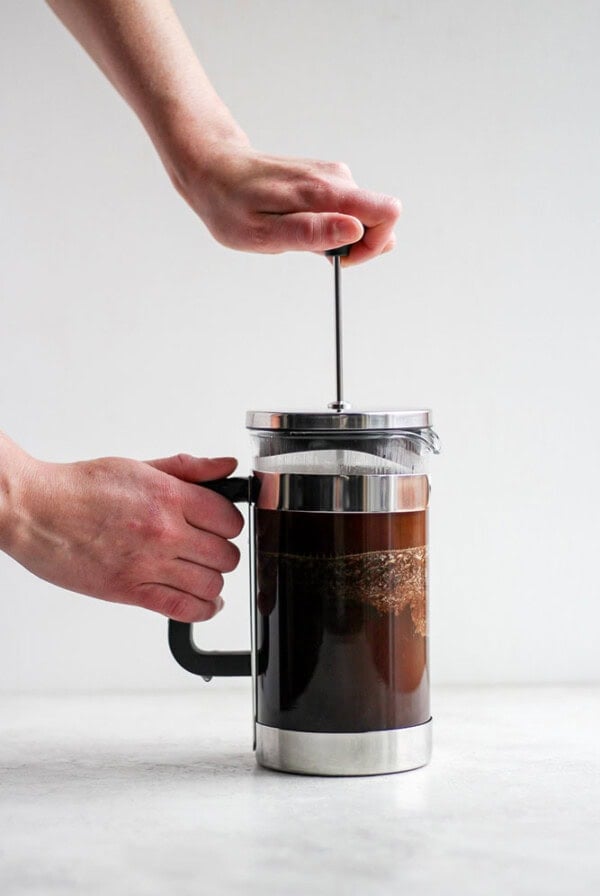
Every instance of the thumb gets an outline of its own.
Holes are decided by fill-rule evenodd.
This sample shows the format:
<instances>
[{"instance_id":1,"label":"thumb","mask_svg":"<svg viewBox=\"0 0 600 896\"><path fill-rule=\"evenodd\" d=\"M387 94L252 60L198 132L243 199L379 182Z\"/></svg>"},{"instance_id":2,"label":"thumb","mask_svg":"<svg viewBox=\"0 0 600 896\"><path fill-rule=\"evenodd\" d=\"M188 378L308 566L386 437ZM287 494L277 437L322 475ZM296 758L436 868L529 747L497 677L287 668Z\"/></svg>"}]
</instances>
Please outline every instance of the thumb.
<instances>
[{"instance_id":1,"label":"thumb","mask_svg":"<svg viewBox=\"0 0 600 896\"><path fill-rule=\"evenodd\" d=\"M178 479L189 482L202 482L229 476L237 466L237 460L231 457L213 458L200 458L185 454L178 454L168 458L146 461L149 465L161 471Z\"/></svg>"},{"instance_id":2,"label":"thumb","mask_svg":"<svg viewBox=\"0 0 600 896\"><path fill-rule=\"evenodd\" d=\"M323 251L359 241L363 237L364 227L357 218L339 213L321 213L299 212L279 216L275 218L271 252L291 250Z\"/></svg>"}]
</instances>

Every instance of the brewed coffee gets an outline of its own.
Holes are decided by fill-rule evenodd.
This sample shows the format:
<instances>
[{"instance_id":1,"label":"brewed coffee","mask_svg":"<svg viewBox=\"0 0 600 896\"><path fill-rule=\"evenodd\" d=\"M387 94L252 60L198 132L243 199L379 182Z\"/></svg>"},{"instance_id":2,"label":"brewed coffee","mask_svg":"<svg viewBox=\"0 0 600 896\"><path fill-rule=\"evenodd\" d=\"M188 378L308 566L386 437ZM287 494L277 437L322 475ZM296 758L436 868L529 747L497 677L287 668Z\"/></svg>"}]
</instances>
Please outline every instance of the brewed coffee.
<instances>
[{"instance_id":1,"label":"brewed coffee","mask_svg":"<svg viewBox=\"0 0 600 896\"><path fill-rule=\"evenodd\" d=\"M293 730L323 732L354 732L401 728L421 724L429 719L426 621L427 511L388 513L329 513L262 510L256 510L258 681L257 721L265 725Z\"/></svg>"}]
</instances>

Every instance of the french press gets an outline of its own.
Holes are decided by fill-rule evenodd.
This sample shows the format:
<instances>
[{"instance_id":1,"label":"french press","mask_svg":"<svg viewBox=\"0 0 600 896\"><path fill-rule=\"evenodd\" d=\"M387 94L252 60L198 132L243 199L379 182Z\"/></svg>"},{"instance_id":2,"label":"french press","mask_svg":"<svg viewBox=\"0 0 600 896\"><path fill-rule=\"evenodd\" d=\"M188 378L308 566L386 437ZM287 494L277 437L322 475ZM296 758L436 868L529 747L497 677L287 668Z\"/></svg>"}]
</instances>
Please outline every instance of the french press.
<instances>
[{"instance_id":1,"label":"french press","mask_svg":"<svg viewBox=\"0 0 600 896\"><path fill-rule=\"evenodd\" d=\"M259 765L282 771L318 775L370 775L403 771L427 764L431 754L427 621L427 518L430 490L427 460L439 449L429 410L358 411L350 409L341 396L341 348L338 329L338 398L326 411L249 411L246 420L253 447L252 475L203 484L238 502L249 502L251 651L247 652L205 652L194 644L191 624L169 620L169 644L174 657L184 668L203 677L248 675L252 677L254 744ZM336 257L336 306L339 302L339 262Z\"/></svg>"}]
</instances>

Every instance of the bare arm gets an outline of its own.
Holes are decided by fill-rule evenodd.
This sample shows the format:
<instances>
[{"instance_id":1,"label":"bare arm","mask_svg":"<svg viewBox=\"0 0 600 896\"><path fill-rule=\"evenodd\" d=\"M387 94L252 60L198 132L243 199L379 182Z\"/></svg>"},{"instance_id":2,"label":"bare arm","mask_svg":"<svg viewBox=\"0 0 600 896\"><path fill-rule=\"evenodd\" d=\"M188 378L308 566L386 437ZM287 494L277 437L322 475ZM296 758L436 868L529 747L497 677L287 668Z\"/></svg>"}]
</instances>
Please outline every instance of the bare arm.
<instances>
[{"instance_id":1,"label":"bare arm","mask_svg":"<svg viewBox=\"0 0 600 896\"><path fill-rule=\"evenodd\" d=\"M391 249L394 244L393 229L401 210L397 199L357 188L349 170L344 164L270 156L256 151L212 87L168 0L47 0L49 4L137 114L153 142L175 186L219 242L234 249L270 253L294 250L322 251L341 244L358 242L346 263L359 263Z\"/></svg>"}]
</instances>

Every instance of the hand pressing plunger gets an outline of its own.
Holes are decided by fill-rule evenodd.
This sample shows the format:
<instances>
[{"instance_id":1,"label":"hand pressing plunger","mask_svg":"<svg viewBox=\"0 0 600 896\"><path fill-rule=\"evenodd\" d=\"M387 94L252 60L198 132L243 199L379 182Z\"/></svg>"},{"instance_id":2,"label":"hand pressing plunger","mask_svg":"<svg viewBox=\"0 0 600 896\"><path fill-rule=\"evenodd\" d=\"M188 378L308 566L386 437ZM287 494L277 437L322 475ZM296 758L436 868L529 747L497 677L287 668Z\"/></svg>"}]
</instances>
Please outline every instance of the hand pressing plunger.
<instances>
[{"instance_id":1,"label":"hand pressing plunger","mask_svg":"<svg viewBox=\"0 0 600 896\"><path fill-rule=\"evenodd\" d=\"M169 2L160 0L47 0L51 6L137 114L153 142L175 187L207 226L213 237L225 246L242 251L273 253L295 250L319 252L349 243L355 244L345 265L363 262L390 250L394 244L393 229L400 213L400 202L395 198L359 188L344 163L273 156L256 150L216 93L191 46Z\"/></svg>"},{"instance_id":2,"label":"hand pressing plunger","mask_svg":"<svg viewBox=\"0 0 600 896\"><path fill-rule=\"evenodd\" d=\"M358 188L347 166L337 163L273 156L256 151L212 87L168 0L48 0L50 5L137 114L157 150L174 185L219 242L236 250L269 253L297 250L320 252L352 242L352 250L344 265L366 261L392 249L400 204L395 198ZM100 598L143 606L181 621L208 620L221 606L222 573L235 568L239 551L227 540L240 532L242 516L226 499L190 483L230 475L236 462L228 458L206 460L183 455L151 463L112 458L69 464L47 464L33 459L0 432L0 547L38 576L63 587Z\"/></svg>"}]
</instances>

